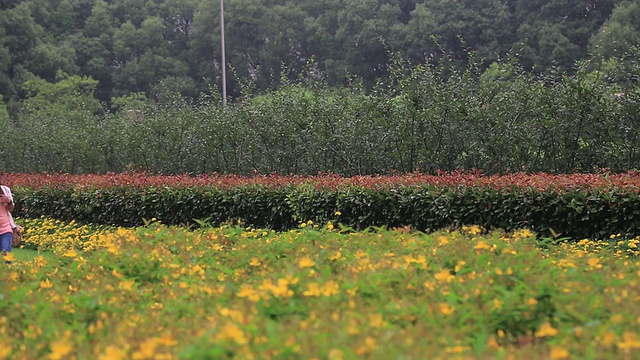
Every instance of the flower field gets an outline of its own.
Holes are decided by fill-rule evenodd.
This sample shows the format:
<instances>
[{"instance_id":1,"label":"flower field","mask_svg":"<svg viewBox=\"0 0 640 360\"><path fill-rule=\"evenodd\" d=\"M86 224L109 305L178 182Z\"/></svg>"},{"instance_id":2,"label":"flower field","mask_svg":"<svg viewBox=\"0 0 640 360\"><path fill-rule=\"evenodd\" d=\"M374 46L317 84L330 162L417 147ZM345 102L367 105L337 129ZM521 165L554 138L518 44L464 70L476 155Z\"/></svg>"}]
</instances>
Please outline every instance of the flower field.
<instances>
[{"instance_id":1,"label":"flower field","mask_svg":"<svg viewBox=\"0 0 640 360\"><path fill-rule=\"evenodd\" d=\"M639 239L626 239L615 234L604 240L554 243L552 239L540 239L526 229L507 233L470 226L425 234L407 228L356 232L337 224L304 222L297 229L281 232L228 225L191 230L164 225L156 220L137 228L96 227L41 218L18 220L27 228L23 246L5 259L13 263L0 267L0 359L272 359L610 359L631 359L640 356L640 290ZM38 256L25 256L40 249Z\"/></svg>"}]
</instances>

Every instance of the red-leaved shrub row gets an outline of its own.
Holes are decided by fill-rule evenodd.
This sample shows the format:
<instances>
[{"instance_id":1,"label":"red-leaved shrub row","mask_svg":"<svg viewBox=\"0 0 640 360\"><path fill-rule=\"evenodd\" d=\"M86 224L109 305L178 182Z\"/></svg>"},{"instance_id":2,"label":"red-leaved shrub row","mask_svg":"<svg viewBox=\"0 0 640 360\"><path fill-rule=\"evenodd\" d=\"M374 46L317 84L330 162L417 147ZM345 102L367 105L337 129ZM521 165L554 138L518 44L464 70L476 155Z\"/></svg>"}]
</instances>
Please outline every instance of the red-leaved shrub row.
<instances>
[{"instance_id":1,"label":"red-leaved shrub row","mask_svg":"<svg viewBox=\"0 0 640 360\"><path fill-rule=\"evenodd\" d=\"M312 220L322 223L329 220L359 229L374 226L392 227L409 226L425 231L474 224L507 230L530 228L543 235L556 234L574 238L607 238L610 234L640 235L640 176L639 172L559 175L521 173L501 176L487 176L474 172L456 172L431 175L415 173L384 176L363 176L344 178L336 175L300 176L260 175L248 177L215 174L204 176L163 176L135 173L94 175L42 174L4 174L3 182L13 187L16 200L15 216L29 218L45 216L81 223L127 226L142 225L145 219L157 218L166 224L193 224L206 219L212 226L239 219L248 225L282 230L297 226L303 221Z\"/></svg>"},{"instance_id":2,"label":"red-leaved shrub row","mask_svg":"<svg viewBox=\"0 0 640 360\"><path fill-rule=\"evenodd\" d=\"M528 188L542 190L552 189L557 191L579 189L610 188L636 190L640 188L640 172L636 171L617 174L610 174L605 172L593 174L572 174L556 175L540 173L536 174L517 173L506 175L498 175L486 176L479 172L471 171L459 171L455 172L443 172L436 175L414 173L387 175L343 177L333 174L320 174L316 176L265 174L248 176L214 174L193 176L188 174L178 175L155 175L144 173L117 173L76 175L72 174L42 174L8 173L0 175L0 181L7 185L38 189L45 187L58 188L84 186L95 188L118 187L212 187L224 189L248 186L284 187L294 185L306 184L319 188L335 189L344 186L355 186L370 189L385 189L406 186L415 186L462 187L475 186L502 189L515 187L524 189Z\"/></svg>"}]
</instances>

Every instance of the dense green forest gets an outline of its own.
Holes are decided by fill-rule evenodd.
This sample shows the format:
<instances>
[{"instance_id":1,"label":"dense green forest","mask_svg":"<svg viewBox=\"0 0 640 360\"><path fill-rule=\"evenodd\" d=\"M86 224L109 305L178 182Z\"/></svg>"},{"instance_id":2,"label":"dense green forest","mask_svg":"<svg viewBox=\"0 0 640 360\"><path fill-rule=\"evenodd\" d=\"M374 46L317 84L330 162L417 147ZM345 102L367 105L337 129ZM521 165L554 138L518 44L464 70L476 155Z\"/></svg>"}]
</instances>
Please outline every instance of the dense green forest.
<instances>
[{"instance_id":1,"label":"dense green forest","mask_svg":"<svg viewBox=\"0 0 640 360\"><path fill-rule=\"evenodd\" d=\"M640 169L640 49L640 4L636 1L606 0L306 0L228 0L224 1L229 105L224 107L221 97L220 1L216 0L0 0L0 130L5 140L0 143L0 170L16 172L116 172L134 169L157 173L304 173L331 172L347 175L398 172L478 169L492 174L520 171L561 173Z\"/></svg>"},{"instance_id":2,"label":"dense green forest","mask_svg":"<svg viewBox=\"0 0 640 360\"><path fill-rule=\"evenodd\" d=\"M240 82L250 82L257 92L278 85L282 72L291 80L305 71L325 78L330 86L345 84L351 76L356 76L369 86L387 74L391 54L396 53L416 64L436 62L446 50L458 65L465 65L472 51L483 68L510 53L517 53L519 61L528 72L545 73L556 67L572 72L576 61L598 56L606 58L621 54L640 39L640 10L637 1L604 0L225 0L226 55L230 73L228 84L230 95L240 96ZM131 96L155 99L173 91L194 98L221 85L220 0L0 0L0 92L11 114L18 114L23 100L34 94L34 81L55 82L59 72L96 80L95 98L110 105L118 98Z\"/></svg>"}]
</instances>

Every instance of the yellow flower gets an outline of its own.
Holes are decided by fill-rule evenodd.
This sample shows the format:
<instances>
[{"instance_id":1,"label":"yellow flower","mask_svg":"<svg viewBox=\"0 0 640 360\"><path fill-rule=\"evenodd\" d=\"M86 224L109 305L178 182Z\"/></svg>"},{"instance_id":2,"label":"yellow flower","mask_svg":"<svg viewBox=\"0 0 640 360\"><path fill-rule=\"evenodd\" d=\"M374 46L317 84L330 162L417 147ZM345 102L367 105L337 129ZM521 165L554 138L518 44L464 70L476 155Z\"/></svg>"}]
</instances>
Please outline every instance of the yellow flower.
<instances>
[{"instance_id":1,"label":"yellow flower","mask_svg":"<svg viewBox=\"0 0 640 360\"><path fill-rule=\"evenodd\" d=\"M565 359L569 357L570 354L569 351L561 347L556 346L552 346L551 348L550 355L550 359L553 360Z\"/></svg>"},{"instance_id":2,"label":"yellow flower","mask_svg":"<svg viewBox=\"0 0 640 360\"><path fill-rule=\"evenodd\" d=\"M78 255L76 251L72 249L70 249L64 254L63 255L63 256L73 258L77 256Z\"/></svg>"},{"instance_id":3,"label":"yellow flower","mask_svg":"<svg viewBox=\"0 0 640 360\"><path fill-rule=\"evenodd\" d=\"M248 284L243 284L237 294L238 297L244 297L248 298L253 301L256 301L260 299L260 296L252 286Z\"/></svg>"},{"instance_id":4,"label":"yellow flower","mask_svg":"<svg viewBox=\"0 0 640 360\"><path fill-rule=\"evenodd\" d=\"M240 345L248 344L248 340L242 329L235 325L231 323L227 323L222 330L218 335L218 339L223 340L231 340Z\"/></svg>"},{"instance_id":5,"label":"yellow flower","mask_svg":"<svg viewBox=\"0 0 640 360\"><path fill-rule=\"evenodd\" d=\"M590 267L594 269L598 269L604 267L598 262L601 261L597 258L590 258L587 262Z\"/></svg>"},{"instance_id":6,"label":"yellow flower","mask_svg":"<svg viewBox=\"0 0 640 360\"><path fill-rule=\"evenodd\" d=\"M492 337L488 340L487 345L489 347L495 349L500 349L501 347L500 345L495 338Z\"/></svg>"},{"instance_id":7,"label":"yellow flower","mask_svg":"<svg viewBox=\"0 0 640 360\"><path fill-rule=\"evenodd\" d=\"M514 232L513 237L516 240L518 240L532 237L534 234L528 229L524 229Z\"/></svg>"},{"instance_id":8,"label":"yellow flower","mask_svg":"<svg viewBox=\"0 0 640 360\"><path fill-rule=\"evenodd\" d=\"M614 342L616 337L614 333L607 331L605 331L602 335L599 340L601 341L602 345L607 346L613 345Z\"/></svg>"},{"instance_id":9,"label":"yellow flower","mask_svg":"<svg viewBox=\"0 0 640 360\"><path fill-rule=\"evenodd\" d=\"M461 345L457 345L455 346L446 348L445 351L449 353L460 353L465 351L467 349L463 346Z\"/></svg>"},{"instance_id":10,"label":"yellow flower","mask_svg":"<svg viewBox=\"0 0 640 360\"><path fill-rule=\"evenodd\" d=\"M101 360L122 360L126 359L127 355L126 351L123 350L114 346L109 345L111 346L107 346L103 354L100 355L98 359Z\"/></svg>"},{"instance_id":11,"label":"yellow flower","mask_svg":"<svg viewBox=\"0 0 640 360\"><path fill-rule=\"evenodd\" d=\"M631 349L640 349L640 341L638 341L637 336L634 332L625 331L622 337L622 341L618 342L617 345L620 349L627 351Z\"/></svg>"},{"instance_id":12,"label":"yellow flower","mask_svg":"<svg viewBox=\"0 0 640 360\"><path fill-rule=\"evenodd\" d=\"M452 275L448 269L442 269L441 271L435 274L434 275L435 279L445 282L451 282L455 277L456 276Z\"/></svg>"},{"instance_id":13,"label":"yellow flower","mask_svg":"<svg viewBox=\"0 0 640 360\"><path fill-rule=\"evenodd\" d=\"M261 264L261 263L257 257L253 257L250 262L249 265L254 266L260 266Z\"/></svg>"},{"instance_id":14,"label":"yellow flower","mask_svg":"<svg viewBox=\"0 0 640 360\"><path fill-rule=\"evenodd\" d=\"M66 358L72 351L72 345L67 338L64 338L53 342L50 346L51 352L49 355L49 359L54 360L58 360Z\"/></svg>"},{"instance_id":15,"label":"yellow flower","mask_svg":"<svg viewBox=\"0 0 640 360\"><path fill-rule=\"evenodd\" d=\"M304 257L306 258L302 258L299 262L299 267L302 268L312 267L316 264L315 263L312 259L308 258Z\"/></svg>"},{"instance_id":16,"label":"yellow flower","mask_svg":"<svg viewBox=\"0 0 640 360\"><path fill-rule=\"evenodd\" d=\"M303 292L304 297L305 296L320 296L322 293L320 285L316 283L308 283L307 286L307 290Z\"/></svg>"},{"instance_id":17,"label":"yellow flower","mask_svg":"<svg viewBox=\"0 0 640 360\"><path fill-rule=\"evenodd\" d=\"M118 272L117 269L113 269L112 271L112 275L113 275L117 278L121 279L124 276Z\"/></svg>"},{"instance_id":18,"label":"yellow flower","mask_svg":"<svg viewBox=\"0 0 640 360\"><path fill-rule=\"evenodd\" d=\"M545 324L541 325L537 332L534 334L538 337L541 337L554 336L558 334L558 330L554 328L551 324L547 323L543 323Z\"/></svg>"},{"instance_id":19,"label":"yellow flower","mask_svg":"<svg viewBox=\"0 0 640 360\"><path fill-rule=\"evenodd\" d=\"M322 292L324 296L330 296L339 294L339 285L335 282L331 280L331 281L325 283L322 289Z\"/></svg>"},{"instance_id":20,"label":"yellow flower","mask_svg":"<svg viewBox=\"0 0 640 360\"><path fill-rule=\"evenodd\" d=\"M12 351L12 346L7 342L3 342L1 343L0 344L0 359L2 359L3 360L8 358Z\"/></svg>"},{"instance_id":21,"label":"yellow flower","mask_svg":"<svg viewBox=\"0 0 640 360\"><path fill-rule=\"evenodd\" d=\"M479 241L474 248L474 249L479 250L485 249L489 249L491 248L487 243L483 241Z\"/></svg>"},{"instance_id":22,"label":"yellow flower","mask_svg":"<svg viewBox=\"0 0 640 360\"><path fill-rule=\"evenodd\" d=\"M623 315L619 314L618 314L611 316L611 322L613 322L615 324L621 323L622 322L624 318Z\"/></svg>"},{"instance_id":23,"label":"yellow flower","mask_svg":"<svg viewBox=\"0 0 640 360\"><path fill-rule=\"evenodd\" d=\"M477 235L481 233L482 232L482 228L480 226L476 225L471 225L473 226L463 226L463 231L465 231L472 235Z\"/></svg>"},{"instance_id":24,"label":"yellow flower","mask_svg":"<svg viewBox=\"0 0 640 360\"><path fill-rule=\"evenodd\" d=\"M455 310L455 308L451 306L447 303L440 303L438 306L438 308L441 314L446 315L452 314Z\"/></svg>"},{"instance_id":25,"label":"yellow flower","mask_svg":"<svg viewBox=\"0 0 640 360\"><path fill-rule=\"evenodd\" d=\"M431 291L434 291L436 288L436 284L433 282L429 281L425 281L423 284L425 288L426 288Z\"/></svg>"},{"instance_id":26,"label":"yellow flower","mask_svg":"<svg viewBox=\"0 0 640 360\"><path fill-rule=\"evenodd\" d=\"M140 344L140 349L132 354L132 357L134 360L151 358L154 356L156 349L158 345L158 342L156 338L151 338L144 341Z\"/></svg>"},{"instance_id":27,"label":"yellow flower","mask_svg":"<svg viewBox=\"0 0 640 360\"><path fill-rule=\"evenodd\" d=\"M328 357L329 360L343 360L344 358L344 354L341 350L333 348L329 350Z\"/></svg>"},{"instance_id":28,"label":"yellow flower","mask_svg":"<svg viewBox=\"0 0 640 360\"><path fill-rule=\"evenodd\" d=\"M439 244L440 246L448 244L450 242L447 236L442 235L438 237Z\"/></svg>"},{"instance_id":29,"label":"yellow flower","mask_svg":"<svg viewBox=\"0 0 640 360\"><path fill-rule=\"evenodd\" d=\"M336 211L335 214L335 216L339 216L343 214L339 211Z\"/></svg>"},{"instance_id":30,"label":"yellow flower","mask_svg":"<svg viewBox=\"0 0 640 360\"><path fill-rule=\"evenodd\" d=\"M362 345L358 347L355 351L356 355L361 356L365 355L376 349L377 347L376 340L371 337L367 337Z\"/></svg>"},{"instance_id":31,"label":"yellow flower","mask_svg":"<svg viewBox=\"0 0 640 360\"><path fill-rule=\"evenodd\" d=\"M493 304L495 309L500 309L502 307L503 303L500 299L496 298L493 299Z\"/></svg>"},{"instance_id":32,"label":"yellow flower","mask_svg":"<svg viewBox=\"0 0 640 360\"><path fill-rule=\"evenodd\" d=\"M370 315L369 316L369 323L372 327L379 328L383 326L384 324L383 316L380 314L372 314Z\"/></svg>"},{"instance_id":33,"label":"yellow flower","mask_svg":"<svg viewBox=\"0 0 640 360\"><path fill-rule=\"evenodd\" d=\"M134 283L135 285L135 280L121 280L118 286L119 289L123 290L128 291L132 290Z\"/></svg>"}]
</instances>

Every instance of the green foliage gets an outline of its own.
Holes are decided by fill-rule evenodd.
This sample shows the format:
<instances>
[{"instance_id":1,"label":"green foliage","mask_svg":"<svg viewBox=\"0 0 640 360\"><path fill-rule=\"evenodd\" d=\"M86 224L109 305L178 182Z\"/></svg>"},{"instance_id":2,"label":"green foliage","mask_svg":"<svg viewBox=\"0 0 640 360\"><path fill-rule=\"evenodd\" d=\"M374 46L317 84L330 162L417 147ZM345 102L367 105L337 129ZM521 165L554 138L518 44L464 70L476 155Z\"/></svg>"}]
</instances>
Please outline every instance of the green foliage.
<instances>
[{"instance_id":1,"label":"green foliage","mask_svg":"<svg viewBox=\"0 0 640 360\"><path fill-rule=\"evenodd\" d=\"M540 2L521 0L498 1L490 0L461 1L419 0L356 1L316 0L285 1L227 0L225 4L225 42L227 67L239 76L228 80L229 95L242 96L242 82L250 82L261 91L280 85L280 72L290 81L304 73L309 62L314 60L314 74L325 78L331 86L345 85L353 75L369 89L389 74L387 65L395 52L418 64L434 64L446 54L451 54L451 66L464 68L470 58L477 57L483 68L517 48L526 69L548 74L555 66L572 73L575 61L588 59L593 51L611 56L613 50L624 50L634 38L634 2L617 0L551 0ZM97 99L109 103L113 98L140 92L151 98L170 90L177 91L192 99L210 91L212 84L221 85L221 17L218 2L205 0L133 1L129 0L59 1L28 0L24 1L2 1L0 23L0 92L8 103L20 103L24 98L22 71L53 82L59 69L75 76L88 76L99 81Z\"/></svg>"},{"instance_id":2,"label":"green foliage","mask_svg":"<svg viewBox=\"0 0 640 360\"><path fill-rule=\"evenodd\" d=\"M635 46L640 46L640 25L638 21L640 17L640 6L637 2L631 1L620 1L613 10L610 17L592 37L590 41L590 50L603 59L621 56Z\"/></svg>"},{"instance_id":3,"label":"green foliage","mask_svg":"<svg viewBox=\"0 0 640 360\"><path fill-rule=\"evenodd\" d=\"M23 105L20 118L5 134L11 141L2 143L0 147L5 155L0 161L5 165L21 163L23 168L32 171L96 172L103 166L98 149L100 132L99 116L102 106L93 96L97 82L89 78L69 75L59 71L56 83L50 83L36 77L25 82L24 88L29 94Z\"/></svg>"},{"instance_id":4,"label":"green foliage","mask_svg":"<svg viewBox=\"0 0 640 360\"><path fill-rule=\"evenodd\" d=\"M534 76L524 70L515 57L495 62L485 72L473 59L464 71L448 65L455 60L445 57L437 65L414 65L396 55L389 67L389 80L379 82L368 91L356 78L348 87L333 88L313 75L313 62L300 80L290 81L282 73L279 89L252 97L249 83L246 95L224 108L219 98L201 95L196 102L176 91L183 88L179 77L154 87L157 97L150 98L141 93L113 98L112 113L102 113L102 106L93 95L98 85L94 79L59 73L55 84L26 74L23 89L30 91L19 118L11 121L7 131L14 141L1 143L3 170L14 172L120 172L138 168L154 173L263 173L298 174L335 173L346 176L366 174L421 171L427 173L475 168L490 174L522 171L555 173L594 172L606 167L615 173L635 169L640 161L637 145L639 98L637 83L640 66L632 57L608 60L595 70L596 62L580 62L574 75L559 70L545 76Z\"/></svg>"},{"instance_id":5,"label":"green foliage","mask_svg":"<svg viewBox=\"0 0 640 360\"><path fill-rule=\"evenodd\" d=\"M2 95L0 95L0 125L3 133L9 129L9 115L6 108L5 104L2 101Z\"/></svg>"}]
</instances>

